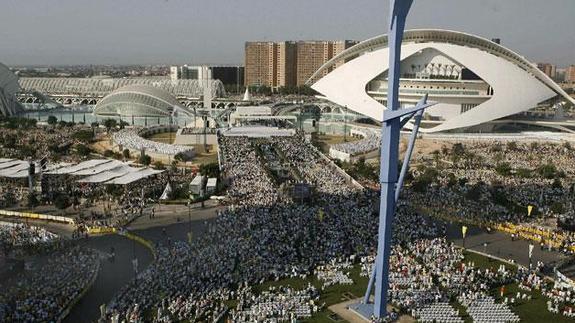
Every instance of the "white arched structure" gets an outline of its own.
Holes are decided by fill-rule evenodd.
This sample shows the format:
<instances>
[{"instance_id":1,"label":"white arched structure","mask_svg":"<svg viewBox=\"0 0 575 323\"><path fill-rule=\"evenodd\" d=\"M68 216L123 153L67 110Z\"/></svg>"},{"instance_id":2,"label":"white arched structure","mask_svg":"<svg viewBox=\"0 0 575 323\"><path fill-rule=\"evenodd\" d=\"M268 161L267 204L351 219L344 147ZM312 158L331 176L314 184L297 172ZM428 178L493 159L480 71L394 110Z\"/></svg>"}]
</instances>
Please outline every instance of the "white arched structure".
<instances>
[{"instance_id":1,"label":"white arched structure","mask_svg":"<svg viewBox=\"0 0 575 323\"><path fill-rule=\"evenodd\" d=\"M541 103L558 96L575 105L574 100L546 75L523 57L500 45L480 37L459 32L440 30L412 30L405 33L401 56L401 66L400 99L402 106L413 105L426 93L430 94L428 99L439 103L426 111L429 118L439 122L432 128L420 129L425 132L434 132L469 127L532 109ZM383 35L362 42L339 54L320 68L308 81L314 89L331 101L374 119L381 121L386 102L388 59L387 36ZM336 67L341 61L346 63Z\"/></svg>"},{"instance_id":2,"label":"white arched structure","mask_svg":"<svg viewBox=\"0 0 575 323\"><path fill-rule=\"evenodd\" d=\"M19 103L15 95L20 89L18 81L18 76L13 73L8 67L0 63L0 116L11 116L16 114L21 108Z\"/></svg>"},{"instance_id":3,"label":"white arched structure","mask_svg":"<svg viewBox=\"0 0 575 323\"><path fill-rule=\"evenodd\" d=\"M185 112L185 109L181 107L176 98L166 91L153 86L137 84L125 86L116 90L108 95L98 102L94 110L94 115L109 116L160 117L164 117L172 115L176 112Z\"/></svg>"}]
</instances>

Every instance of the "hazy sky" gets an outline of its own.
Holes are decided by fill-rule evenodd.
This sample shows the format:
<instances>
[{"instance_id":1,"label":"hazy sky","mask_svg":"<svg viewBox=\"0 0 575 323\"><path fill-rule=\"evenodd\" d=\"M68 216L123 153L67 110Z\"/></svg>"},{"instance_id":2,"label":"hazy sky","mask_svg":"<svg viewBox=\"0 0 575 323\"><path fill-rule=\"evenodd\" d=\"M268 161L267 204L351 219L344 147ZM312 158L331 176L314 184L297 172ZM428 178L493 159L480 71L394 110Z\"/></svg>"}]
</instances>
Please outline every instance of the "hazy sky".
<instances>
[{"instance_id":1,"label":"hazy sky","mask_svg":"<svg viewBox=\"0 0 575 323\"><path fill-rule=\"evenodd\" d=\"M8 65L27 64L106 64L177 63L243 63L244 41L251 40L355 39L362 40L386 32L388 0L0 0L3 4L0 13L0 61ZM408 28L442 28L468 32L489 38L500 37L504 45L518 52L534 62L545 61L563 66L575 63L575 0L415 0L408 22Z\"/></svg>"}]
</instances>

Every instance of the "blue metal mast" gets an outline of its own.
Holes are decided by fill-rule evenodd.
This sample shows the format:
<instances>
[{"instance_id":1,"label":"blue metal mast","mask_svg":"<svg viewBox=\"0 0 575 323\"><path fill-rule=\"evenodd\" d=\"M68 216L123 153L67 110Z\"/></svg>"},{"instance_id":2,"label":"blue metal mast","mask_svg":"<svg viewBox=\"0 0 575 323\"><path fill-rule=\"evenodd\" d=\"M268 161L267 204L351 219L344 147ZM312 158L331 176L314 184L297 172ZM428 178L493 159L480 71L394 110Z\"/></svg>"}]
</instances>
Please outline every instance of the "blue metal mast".
<instances>
[{"instance_id":1,"label":"blue metal mast","mask_svg":"<svg viewBox=\"0 0 575 323\"><path fill-rule=\"evenodd\" d=\"M392 228L396 204L399 198L404 178L409 167L409 163L424 110L437 103L427 101L427 94L413 107L400 109L399 96L401 49L407 15L414 0L390 0L390 13L388 38L389 58L387 108L383 114L381 151L380 160L380 180L381 190L377 255L363 301L358 304L354 304L349 307L367 319L371 319L372 314L377 320L386 318L387 293L389 284L389 259L391 250ZM415 119L401 171L398 179L398 167L400 130L413 118ZM372 288L375 284L375 301L373 305L369 304Z\"/></svg>"},{"instance_id":2,"label":"blue metal mast","mask_svg":"<svg viewBox=\"0 0 575 323\"><path fill-rule=\"evenodd\" d=\"M389 284L389 260L391 249L392 227L395 209L395 194L398 177L398 161L399 153L398 149L400 136L400 117L390 118L389 113L399 109L399 92L401 48L407 15L414 0L390 0L390 10L388 38L389 56L387 109L384 113L382 128L382 137L380 163L380 178L381 190L377 254L375 268L375 288L374 317L379 318L387 317L387 295Z\"/></svg>"}]
</instances>

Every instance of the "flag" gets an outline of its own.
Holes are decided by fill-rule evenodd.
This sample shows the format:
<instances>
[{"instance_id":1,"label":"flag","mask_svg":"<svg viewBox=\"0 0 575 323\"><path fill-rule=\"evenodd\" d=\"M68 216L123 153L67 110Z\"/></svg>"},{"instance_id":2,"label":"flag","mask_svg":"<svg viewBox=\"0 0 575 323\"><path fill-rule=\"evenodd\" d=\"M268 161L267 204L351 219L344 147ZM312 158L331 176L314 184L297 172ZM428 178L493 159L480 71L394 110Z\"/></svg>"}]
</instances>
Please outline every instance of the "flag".
<instances>
[{"instance_id":1,"label":"flag","mask_svg":"<svg viewBox=\"0 0 575 323\"><path fill-rule=\"evenodd\" d=\"M533 210L534 206L532 205L528 205L527 209L528 211L528 216L531 216L531 214Z\"/></svg>"},{"instance_id":2,"label":"flag","mask_svg":"<svg viewBox=\"0 0 575 323\"><path fill-rule=\"evenodd\" d=\"M529 244L529 258L533 258L532 257L534 246L533 244Z\"/></svg>"},{"instance_id":3,"label":"flag","mask_svg":"<svg viewBox=\"0 0 575 323\"><path fill-rule=\"evenodd\" d=\"M160 200L165 200L169 199L169 195L171 194L172 190L170 183L168 182L160 198Z\"/></svg>"},{"instance_id":4,"label":"flag","mask_svg":"<svg viewBox=\"0 0 575 323\"><path fill-rule=\"evenodd\" d=\"M468 229L467 226L462 226L462 235L464 239L466 237L467 229Z\"/></svg>"}]
</instances>

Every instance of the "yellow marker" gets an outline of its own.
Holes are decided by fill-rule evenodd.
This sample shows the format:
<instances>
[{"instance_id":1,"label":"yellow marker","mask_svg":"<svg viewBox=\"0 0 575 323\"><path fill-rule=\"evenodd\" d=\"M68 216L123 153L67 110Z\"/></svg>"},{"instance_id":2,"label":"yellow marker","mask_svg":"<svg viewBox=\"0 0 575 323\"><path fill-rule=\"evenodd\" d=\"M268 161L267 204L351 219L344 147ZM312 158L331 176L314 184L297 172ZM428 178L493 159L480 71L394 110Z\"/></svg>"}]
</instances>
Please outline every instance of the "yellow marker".
<instances>
[{"instance_id":1,"label":"yellow marker","mask_svg":"<svg viewBox=\"0 0 575 323\"><path fill-rule=\"evenodd\" d=\"M462 235L464 239L466 237L467 229L468 229L467 226L462 226Z\"/></svg>"},{"instance_id":2,"label":"yellow marker","mask_svg":"<svg viewBox=\"0 0 575 323\"><path fill-rule=\"evenodd\" d=\"M528 205L527 209L528 211L528 216L531 216L531 214L533 210L534 207L532 205Z\"/></svg>"}]
</instances>

